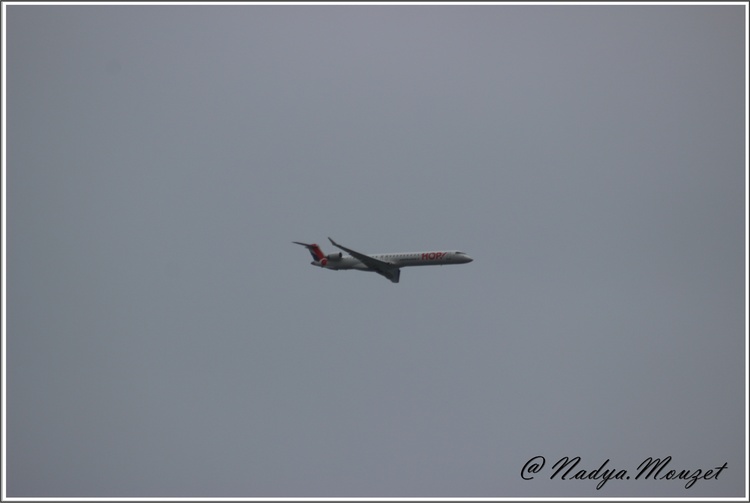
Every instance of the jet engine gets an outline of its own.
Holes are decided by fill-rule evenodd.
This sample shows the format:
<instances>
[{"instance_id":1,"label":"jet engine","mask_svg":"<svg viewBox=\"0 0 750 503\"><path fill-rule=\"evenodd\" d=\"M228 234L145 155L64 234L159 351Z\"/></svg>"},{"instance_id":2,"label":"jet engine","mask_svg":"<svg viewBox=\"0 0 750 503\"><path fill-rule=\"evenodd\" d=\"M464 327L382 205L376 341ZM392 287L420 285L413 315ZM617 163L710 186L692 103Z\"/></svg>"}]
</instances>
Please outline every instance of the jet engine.
<instances>
[{"instance_id":1,"label":"jet engine","mask_svg":"<svg viewBox=\"0 0 750 503\"><path fill-rule=\"evenodd\" d=\"M328 254L326 257L326 259L333 261L337 261L341 259L343 255L340 251L339 253Z\"/></svg>"}]
</instances>

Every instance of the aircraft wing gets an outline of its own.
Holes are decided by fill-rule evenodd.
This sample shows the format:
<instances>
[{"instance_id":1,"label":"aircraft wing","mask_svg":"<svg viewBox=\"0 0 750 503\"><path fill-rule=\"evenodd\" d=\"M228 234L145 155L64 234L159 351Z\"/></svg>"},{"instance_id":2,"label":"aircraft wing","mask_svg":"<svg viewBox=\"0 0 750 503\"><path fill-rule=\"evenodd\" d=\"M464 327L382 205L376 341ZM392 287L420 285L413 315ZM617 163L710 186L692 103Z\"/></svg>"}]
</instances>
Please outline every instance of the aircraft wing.
<instances>
[{"instance_id":1,"label":"aircraft wing","mask_svg":"<svg viewBox=\"0 0 750 503\"><path fill-rule=\"evenodd\" d=\"M329 237L329 241L336 247L340 248L359 260L373 271L385 277L395 283L398 283L400 274L400 269L393 264L369 256L342 246Z\"/></svg>"}]
</instances>

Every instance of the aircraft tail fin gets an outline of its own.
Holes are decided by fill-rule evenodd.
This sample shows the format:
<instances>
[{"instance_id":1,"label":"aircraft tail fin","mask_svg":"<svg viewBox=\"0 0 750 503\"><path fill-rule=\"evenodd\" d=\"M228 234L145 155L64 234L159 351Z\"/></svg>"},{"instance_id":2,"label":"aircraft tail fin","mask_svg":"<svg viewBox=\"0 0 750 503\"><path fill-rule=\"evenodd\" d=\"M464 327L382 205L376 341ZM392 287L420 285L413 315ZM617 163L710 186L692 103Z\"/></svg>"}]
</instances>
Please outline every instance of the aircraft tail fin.
<instances>
[{"instance_id":1,"label":"aircraft tail fin","mask_svg":"<svg viewBox=\"0 0 750 503\"><path fill-rule=\"evenodd\" d=\"M313 258L314 261L319 262L325 258L325 256L320 248L317 244L309 244L298 242L293 242L294 244L298 244L307 248Z\"/></svg>"}]
</instances>

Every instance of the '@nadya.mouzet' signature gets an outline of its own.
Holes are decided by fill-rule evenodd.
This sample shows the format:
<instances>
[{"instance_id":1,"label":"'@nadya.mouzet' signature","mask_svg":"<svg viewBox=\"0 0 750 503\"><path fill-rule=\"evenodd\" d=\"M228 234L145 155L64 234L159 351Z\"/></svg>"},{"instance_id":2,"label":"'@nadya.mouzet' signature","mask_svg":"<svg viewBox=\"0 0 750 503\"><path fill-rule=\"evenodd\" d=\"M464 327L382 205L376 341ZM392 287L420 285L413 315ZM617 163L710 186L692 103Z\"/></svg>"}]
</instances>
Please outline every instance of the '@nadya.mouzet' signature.
<instances>
[{"instance_id":1,"label":"'@nadya.mouzet' signature","mask_svg":"<svg viewBox=\"0 0 750 503\"><path fill-rule=\"evenodd\" d=\"M595 488L599 490L610 480L682 480L687 481L684 485L685 489L690 489L699 480L718 480L719 475L728 468L728 463L708 469L697 468L685 469L666 469L672 461L672 457L656 458L648 457L641 462L636 469L637 474L631 478L630 472L625 469L608 468L611 459L605 460L598 468L592 469L577 468L581 461L581 456L571 457L564 456L554 463L551 468L550 480L594 480L599 481ZM531 480L545 468L546 460L544 456L534 456L523 465L520 476L525 480Z\"/></svg>"}]
</instances>

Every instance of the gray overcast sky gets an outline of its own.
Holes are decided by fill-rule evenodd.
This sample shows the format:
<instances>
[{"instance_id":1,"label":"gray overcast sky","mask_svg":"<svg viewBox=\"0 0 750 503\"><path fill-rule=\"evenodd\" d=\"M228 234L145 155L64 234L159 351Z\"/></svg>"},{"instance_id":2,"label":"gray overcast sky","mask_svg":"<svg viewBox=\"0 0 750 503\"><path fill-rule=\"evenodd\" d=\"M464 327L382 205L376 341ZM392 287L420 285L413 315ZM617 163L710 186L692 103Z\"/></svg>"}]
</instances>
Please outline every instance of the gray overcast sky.
<instances>
[{"instance_id":1,"label":"gray overcast sky","mask_svg":"<svg viewBox=\"0 0 750 503\"><path fill-rule=\"evenodd\" d=\"M7 11L7 496L465 496L743 496L745 486L745 10L743 6L8 6ZM404 269L398 285L372 273L324 271L311 267L308 253L291 241L319 242L330 253L326 235L362 252L462 249L476 261L456 267ZM669 469L709 469L728 464L720 476L685 489L685 481L633 480L643 459L673 456ZM632 480L611 480L599 491L594 480L551 480L552 464L564 456L582 456L580 467L626 469ZM548 463L533 481L521 479L521 466L538 454Z\"/></svg>"}]
</instances>

